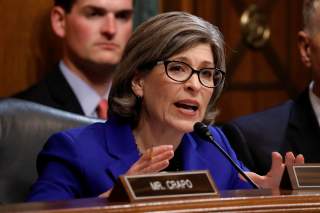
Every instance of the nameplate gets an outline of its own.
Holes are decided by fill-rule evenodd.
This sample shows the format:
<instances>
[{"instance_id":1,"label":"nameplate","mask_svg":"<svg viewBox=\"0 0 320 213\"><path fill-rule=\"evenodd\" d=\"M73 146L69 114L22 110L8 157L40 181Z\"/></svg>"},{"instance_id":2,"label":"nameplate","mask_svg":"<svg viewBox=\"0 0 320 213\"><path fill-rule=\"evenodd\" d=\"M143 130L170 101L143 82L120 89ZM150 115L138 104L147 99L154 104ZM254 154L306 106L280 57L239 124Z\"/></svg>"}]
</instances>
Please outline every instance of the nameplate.
<instances>
[{"instance_id":1,"label":"nameplate","mask_svg":"<svg viewBox=\"0 0 320 213\"><path fill-rule=\"evenodd\" d=\"M208 171L204 170L202 171L171 172L166 172L144 175L124 176L120 176L120 184L118 183L114 188L109 198L110 201L128 201L132 202L152 200L172 199L193 198L201 198L218 196L218 192L214 183Z\"/></svg>"},{"instance_id":2,"label":"nameplate","mask_svg":"<svg viewBox=\"0 0 320 213\"><path fill-rule=\"evenodd\" d=\"M281 183L281 188L291 189L294 190L311 189L315 189L319 190L320 188L320 164L308 163L305 164L297 165L286 166L282 182Z\"/></svg>"}]
</instances>

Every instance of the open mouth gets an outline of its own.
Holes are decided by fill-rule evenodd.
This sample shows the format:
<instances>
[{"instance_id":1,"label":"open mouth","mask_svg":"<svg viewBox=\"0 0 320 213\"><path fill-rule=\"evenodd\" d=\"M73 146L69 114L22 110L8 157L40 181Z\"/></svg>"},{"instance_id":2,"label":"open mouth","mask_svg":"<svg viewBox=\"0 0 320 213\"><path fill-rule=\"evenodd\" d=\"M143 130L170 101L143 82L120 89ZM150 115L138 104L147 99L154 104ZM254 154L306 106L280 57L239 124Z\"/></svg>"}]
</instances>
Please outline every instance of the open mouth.
<instances>
[{"instance_id":1,"label":"open mouth","mask_svg":"<svg viewBox=\"0 0 320 213\"><path fill-rule=\"evenodd\" d=\"M194 104L186 103L184 103L178 102L174 104L176 107L184 109L193 111L197 111L199 107L198 106Z\"/></svg>"}]
</instances>

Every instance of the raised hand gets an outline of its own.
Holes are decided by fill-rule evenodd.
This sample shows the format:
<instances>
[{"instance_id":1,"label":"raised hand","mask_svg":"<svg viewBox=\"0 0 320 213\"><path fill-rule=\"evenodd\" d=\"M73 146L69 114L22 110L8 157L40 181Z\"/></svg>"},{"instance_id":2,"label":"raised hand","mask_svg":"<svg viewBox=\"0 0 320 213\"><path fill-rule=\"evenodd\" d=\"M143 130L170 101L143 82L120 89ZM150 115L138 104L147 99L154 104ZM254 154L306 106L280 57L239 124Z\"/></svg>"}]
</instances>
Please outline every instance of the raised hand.
<instances>
[{"instance_id":1,"label":"raised hand","mask_svg":"<svg viewBox=\"0 0 320 213\"><path fill-rule=\"evenodd\" d=\"M139 160L133 164L129 170L127 171L126 175L130 175L143 174L158 172L164 169L169 165L169 161L174 155L173 146L171 145L159 145L161 146L157 146L147 149L145 153L143 153Z\"/></svg>"},{"instance_id":2,"label":"raised hand","mask_svg":"<svg viewBox=\"0 0 320 213\"><path fill-rule=\"evenodd\" d=\"M158 172L164 169L169 165L169 161L174 155L173 146L171 145L159 145L161 146L156 146L148 149L145 153L142 154L138 161L135 162L130 168L127 172L126 175L134 175L151 173ZM99 195L99 197L109 197L110 194L112 190L112 188L107 191Z\"/></svg>"},{"instance_id":3,"label":"raised hand","mask_svg":"<svg viewBox=\"0 0 320 213\"><path fill-rule=\"evenodd\" d=\"M283 159L279 152L273 152L272 155L272 163L271 168L268 173L264 176L261 176L253 172L246 172L247 175L258 185L262 188L267 188L278 189L280 185L281 179L284 171L285 165L302 164L304 163L304 158L302 154L296 156L296 158L292 152L287 152L285 156L285 161L283 164Z\"/></svg>"}]
</instances>

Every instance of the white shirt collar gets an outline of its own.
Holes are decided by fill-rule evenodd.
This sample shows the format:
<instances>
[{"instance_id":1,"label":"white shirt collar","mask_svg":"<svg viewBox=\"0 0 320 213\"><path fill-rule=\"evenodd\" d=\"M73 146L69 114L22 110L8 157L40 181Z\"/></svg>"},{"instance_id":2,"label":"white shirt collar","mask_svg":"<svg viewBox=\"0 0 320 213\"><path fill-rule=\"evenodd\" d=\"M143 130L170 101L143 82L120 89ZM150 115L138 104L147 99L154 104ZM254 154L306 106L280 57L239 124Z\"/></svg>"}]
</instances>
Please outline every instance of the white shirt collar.
<instances>
[{"instance_id":1,"label":"white shirt collar","mask_svg":"<svg viewBox=\"0 0 320 213\"><path fill-rule=\"evenodd\" d=\"M96 108L100 100L103 98L107 100L111 86L111 82L106 89L105 95L104 97L100 97L99 95L93 88L72 72L70 70L64 63L63 61L60 61L59 66L62 72L62 73L71 87L81 106L86 116L97 117L96 110Z\"/></svg>"},{"instance_id":2,"label":"white shirt collar","mask_svg":"<svg viewBox=\"0 0 320 213\"><path fill-rule=\"evenodd\" d=\"M309 86L309 95L311 104L317 119L319 125L320 127L320 98L314 94L313 90L314 84L314 82L312 81Z\"/></svg>"}]
</instances>

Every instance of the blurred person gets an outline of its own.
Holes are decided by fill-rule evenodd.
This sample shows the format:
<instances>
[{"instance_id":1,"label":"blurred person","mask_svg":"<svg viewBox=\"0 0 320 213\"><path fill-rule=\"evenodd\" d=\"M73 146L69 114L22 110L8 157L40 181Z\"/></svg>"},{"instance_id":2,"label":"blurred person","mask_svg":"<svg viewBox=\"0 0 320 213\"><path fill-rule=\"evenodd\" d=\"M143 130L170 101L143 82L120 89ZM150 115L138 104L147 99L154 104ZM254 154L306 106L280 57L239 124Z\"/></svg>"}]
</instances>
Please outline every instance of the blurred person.
<instances>
[{"instance_id":1,"label":"blurred person","mask_svg":"<svg viewBox=\"0 0 320 213\"><path fill-rule=\"evenodd\" d=\"M271 161L270 152L277 151L283 154L288 151L295 153L301 153L305 158L306 162L313 163L320 163L320 157L318 151L320 148L320 130L319 126L320 118L320 26L320 0L305 0L303 7L304 28L298 34L298 47L302 63L312 72L312 80L306 89L293 100L288 100L287 102L264 111L241 117L232 121L224 126L223 130L232 146L235 150L240 160L248 167L252 170L260 174L265 174L270 168Z\"/></svg>"},{"instance_id":2,"label":"blurred person","mask_svg":"<svg viewBox=\"0 0 320 213\"><path fill-rule=\"evenodd\" d=\"M51 11L51 23L53 31L62 41L62 46L63 55L59 65L40 82L24 91L13 96L15 97L32 101L67 111L88 116L97 117L99 112L96 111L99 103L107 103L108 96L116 66L120 60L125 46L132 32L133 6L133 0L54 0L54 6ZM106 114L102 112L101 118L105 118Z\"/></svg>"},{"instance_id":3,"label":"blurred person","mask_svg":"<svg viewBox=\"0 0 320 213\"><path fill-rule=\"evenodd\" d=\"M89 126L57 133L50 138L38 157L37 165L39 176L32 188L28 198L29 201L70 199L100 196L106 198L120 175L132 175L154 173L164 171L209 170L219 190L253 188L250 184L240 178L235 168L214 145L200 138L193 130L194 123L201 121L213 121L216 115L214 108L222 90L225 78L225 59L223 38L218 28L200 18L184 12L170 12L157 15L138 27L129 40L122 59L117 67L109 99L109 118L107 122L94 124ZM273 166L268 175L262 176L252 173L247 173L261 188L278 188L284 167L282 156L277 153L273 153ZM210 124L209 130L217 142L243 170L248 171L238 159L221 130ZM303 163L303 156L294 156L289 152L286 156L286 163Z\"/></svg>"}]
</instances>

